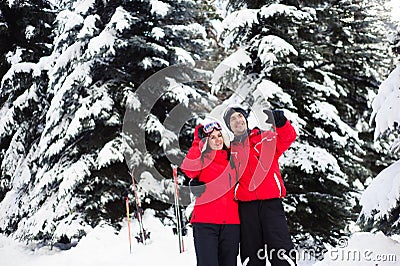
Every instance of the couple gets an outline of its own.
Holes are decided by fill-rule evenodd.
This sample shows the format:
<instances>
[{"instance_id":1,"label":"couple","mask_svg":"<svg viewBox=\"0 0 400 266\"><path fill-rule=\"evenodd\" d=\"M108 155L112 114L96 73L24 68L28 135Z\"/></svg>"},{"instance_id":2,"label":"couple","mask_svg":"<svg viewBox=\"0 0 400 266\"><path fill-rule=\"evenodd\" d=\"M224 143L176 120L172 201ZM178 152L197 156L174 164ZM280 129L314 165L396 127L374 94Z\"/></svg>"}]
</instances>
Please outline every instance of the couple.
<instances>
[{"instance_id":1,"label":"couple","mask_svg":"<svg viewBox=\"0 0 400 266\"><path fill-rule=\"evenodd\" d=\"M248 114L241 106L226 109L224 116L225 125L234 133L234 140L230 143L219 122L214 122L204 125L198 125L195 130L193 143L180 168L190 179L190 189L197 198L191 220L197 261L197 266L236 266L240 243L240 255L242 263L252 266L265 265L267 258L272 266L281 265L296 265L293 251L294 247L290 237L282 203L282 198L287 194L279 171L278 159L297 137L293 127L284 115L283 111L270 111L267 122L275 121L275 132L271 130L263 131L257 128L249 130L247 119Z\"/></svg>"}]
</instances>

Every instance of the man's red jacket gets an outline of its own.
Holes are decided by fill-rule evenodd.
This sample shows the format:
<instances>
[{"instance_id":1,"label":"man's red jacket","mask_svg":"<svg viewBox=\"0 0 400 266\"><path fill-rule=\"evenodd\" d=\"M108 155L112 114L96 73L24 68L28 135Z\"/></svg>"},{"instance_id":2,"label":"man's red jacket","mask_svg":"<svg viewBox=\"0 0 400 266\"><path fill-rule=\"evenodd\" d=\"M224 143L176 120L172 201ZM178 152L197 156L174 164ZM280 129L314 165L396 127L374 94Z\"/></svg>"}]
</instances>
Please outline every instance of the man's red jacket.
<instances>
[{"instance_id":1,"label":"man's red jacket","mask_svg":"<svg viewBox=\"0 0 400 266\"><path fill-rule=\"evenodd\" d=\"M235 165L236 177L239 182L235 190L235 199L242 201L260 200L276 198L282 198L286 196L286 189L282 179L278 162L279 157L287 150L294 141L296 137L296 132L291 124L288 120L283 127L276 128L276 132L272 131L262 131L257 128L250 131L249 135L242 138L236 136L231 145L231 156Z\"/></svg>"}]
</instances>

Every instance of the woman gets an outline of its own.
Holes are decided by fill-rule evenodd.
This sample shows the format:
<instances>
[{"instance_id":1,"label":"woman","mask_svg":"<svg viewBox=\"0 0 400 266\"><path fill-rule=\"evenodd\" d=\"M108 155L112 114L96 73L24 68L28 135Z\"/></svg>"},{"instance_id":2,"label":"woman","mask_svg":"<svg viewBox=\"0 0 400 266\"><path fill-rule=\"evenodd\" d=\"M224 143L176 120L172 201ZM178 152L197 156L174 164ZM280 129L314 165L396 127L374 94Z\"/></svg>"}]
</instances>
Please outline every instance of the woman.
<instances>
[{"instance_id":1,"label":"woman","mask_svg":"<svg viewBox=\"0 0 400 266\"><path fill-rule=\"evenodd\" d=\"M191 220L193 227L193 233L197 262L197 266L233 266L237 264L237 258L239 250L240 230L238 208L237 202L233 199L235 180L232 179L232 168L229 162L230 157L229 144L229 138L223 133L222 128L218 122L212 122L204 126L200 125L195 128L194 139L191 147L181 166L181 170L191 179L190 184L191 192L197 196Z\"/></svg>"}]
</instances>

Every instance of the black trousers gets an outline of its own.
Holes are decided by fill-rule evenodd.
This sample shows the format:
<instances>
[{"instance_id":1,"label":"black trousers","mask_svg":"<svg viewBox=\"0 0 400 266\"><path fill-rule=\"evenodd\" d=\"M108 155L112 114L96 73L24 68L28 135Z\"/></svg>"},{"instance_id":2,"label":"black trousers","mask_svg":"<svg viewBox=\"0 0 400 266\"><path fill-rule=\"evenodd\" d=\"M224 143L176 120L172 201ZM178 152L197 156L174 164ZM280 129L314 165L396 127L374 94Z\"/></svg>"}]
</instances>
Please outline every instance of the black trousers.
<instances>
[{"instance_id":1,"label":"black trousers","mask_svg":"<svg viewBox=\"0 0 400 266\"><path fill-rule=\"evenodd\" d=\"M237 266L237 257L239 252L240 230L240 225L232 224L220 224L198 223L193 223L193 232L197 263L197 266Z\"/></svg>"},{"instance_id":2,"label":"black trousers","mask_svg":"<svg viewBox=\"0 0 400 266\"><path fill-rule=\"evenodd\" d=\"M242 263L249 259L247 266L265 266L267 258L272 266L283 266L294 265L289 262L296 263L296 256L293 243L291 239L281 199L271 199L269 200L260 200L245 202L239 202L239 212L241 223L240 255Z\"/></svg>"}]
</instances>

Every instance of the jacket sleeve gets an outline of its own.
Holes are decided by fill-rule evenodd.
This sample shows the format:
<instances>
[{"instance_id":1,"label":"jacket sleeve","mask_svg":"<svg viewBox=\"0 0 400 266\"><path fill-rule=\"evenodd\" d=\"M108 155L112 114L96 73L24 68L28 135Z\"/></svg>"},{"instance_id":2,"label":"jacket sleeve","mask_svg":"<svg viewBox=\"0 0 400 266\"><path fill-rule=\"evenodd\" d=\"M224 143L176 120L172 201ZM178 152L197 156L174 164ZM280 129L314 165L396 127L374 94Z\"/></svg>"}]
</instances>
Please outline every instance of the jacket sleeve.
<instances>
[{"instance_id":1,"label":"jacket sleeve","mask_svg":"<svg viewBox=\"0 0 400 266\"><path fill-rule=\"evenodd\" d=\"M200 174L202 167L201 155L202 155L201 149L203 148L204 142L200 139L198 135L198 131L201 126L202 125L198 125L195 129L193 143L192 141L192 145L182 163L180 167L182 171L187 176L192 179L196 177Z\"/></svg>"},{"instance_id":2,"label":"jacket sleeve","mask_svg":"<svg viewBox=\"0 0 400 266\"><path fill-rule=\"evenodd\" d=\"M276 148L276 152L275 157L278 158L286 151L295 140L297 135L295 130L291 123L287 120L284 126L280 127L281 128L276 128L277 137Z\"/></svg>"}]
</instances>

